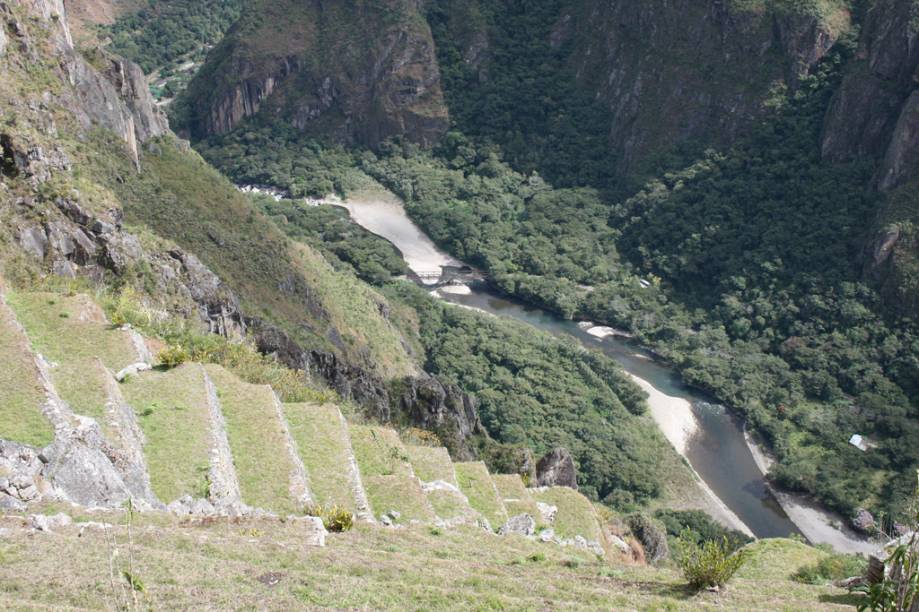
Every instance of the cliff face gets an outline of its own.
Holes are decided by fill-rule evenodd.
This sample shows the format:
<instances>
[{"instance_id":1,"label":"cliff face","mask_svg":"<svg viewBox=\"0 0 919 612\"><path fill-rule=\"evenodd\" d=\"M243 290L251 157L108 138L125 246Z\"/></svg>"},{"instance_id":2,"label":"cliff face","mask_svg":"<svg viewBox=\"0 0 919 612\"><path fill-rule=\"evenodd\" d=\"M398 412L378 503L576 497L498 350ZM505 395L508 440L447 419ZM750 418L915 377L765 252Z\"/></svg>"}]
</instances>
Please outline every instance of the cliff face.
<instances>
[{"instance_id":1,"label":"cliff face","mask_svg":"<svg viewBox=\"0 0 919 612\"><path fill-rule=\"evenodd\" d=\"M680 143L689 142L704 146L729 144L764 111L763 102L775 86L794 87L799 77L825 54L849 24L849 15L841 6L818 13L788 8L777 2L737 3L719 0L649 0L645 2L582 0L568 3L554 30L553 45L571 44L570 65L582 87L588 88L607 105L613 121L609 138L611 150L618 155L621 174L639 170L643 161Z\"/></svg>"},{"instance_id":2,"label":"cliff face","mask_svg":"<svg viewBox=\"0 0 919 612\"><path fill-rule=\"evenodd\" d=\"M914 21L915 3L910 0L879 0L867 11L857 57L844 81L827 114L822 150L825 157L834 160L868 156L883 160L878 175L878 187L883 191L889 191L909 179L913 174L919 161L919 93L916 88L919 78L919 32Z\"/></svg>"},{"instance_id":3,"label":"cliff face","mask_svg":"<svg viewBox=\"0 0 919 612\"><path fill-rule=\"evenodd\" d=\"M430 31L420 13L419 0L382 0L360 3L285 0L281 2L256 2L250 4L239 21L210 56L204 69L190 86L188 98L190 133L197 138L228 132L244 119L257 115L283 118L305 132L329 136L342 142L374 146L388 137L402 135L422 144L432 144L447 128L448 117L440 86L440 77Z\"/></svg>"},{"instance_id":4,"label":"cliff face","mask_svg":"<svg viewBox=\"0 0 919 612\"><path fill-rule=\"evenodd\" d=\"M858 52L827 112L822 143L822 153L829 161L863 158L877 160L876 187L888 196L877 217L877 231L866 245L863 259L865 277L878 285L888 308L895 313L911 313L919 306L919 289L915 276L919 268L919 234L915 225L919 218L919 120L919 9L912 0L877 0L865 13Z\"/></svg>"}]
</instances>

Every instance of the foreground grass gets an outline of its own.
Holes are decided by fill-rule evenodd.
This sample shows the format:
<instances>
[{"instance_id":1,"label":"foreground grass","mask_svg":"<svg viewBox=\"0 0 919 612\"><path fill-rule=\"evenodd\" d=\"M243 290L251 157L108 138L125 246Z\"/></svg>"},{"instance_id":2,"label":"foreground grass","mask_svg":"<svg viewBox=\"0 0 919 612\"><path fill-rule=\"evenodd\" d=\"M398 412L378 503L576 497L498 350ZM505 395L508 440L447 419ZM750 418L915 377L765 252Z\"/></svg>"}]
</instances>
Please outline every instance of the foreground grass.
<instances>
[{"instance_id":1,"label":"foreground grass","mask_svg":"<svg viewBox=\"0 0 919 612\"><path fill-rule=\"evenodd\" d=\"M516 537L496 537L472 527L439 532L423 526L396 530L361 526L349 533L329 535L327 548L302 547L298 525L292 523L246 522L180 523L168 518L142 517L133 530L133 547L122 528L105 533L88 529L78 538L79 526L68 527L55 534L30 534L19 528L20 518L0 518L0 525L11 530L0 546L0 605L8 609L41 608L113 609L124 593L120 570L133 557L133 574L144 586L137 594L140 607L152 609L291 609L314 607L433 610L506 609L666 609L789 610L841 608L853 600L840 589L799 584L771 578L736 578L720 593L688 591L677 571L608 565L590 554ZM109 561L117 547L115 582L110 578Z\"/></svg>"}]
</instances>

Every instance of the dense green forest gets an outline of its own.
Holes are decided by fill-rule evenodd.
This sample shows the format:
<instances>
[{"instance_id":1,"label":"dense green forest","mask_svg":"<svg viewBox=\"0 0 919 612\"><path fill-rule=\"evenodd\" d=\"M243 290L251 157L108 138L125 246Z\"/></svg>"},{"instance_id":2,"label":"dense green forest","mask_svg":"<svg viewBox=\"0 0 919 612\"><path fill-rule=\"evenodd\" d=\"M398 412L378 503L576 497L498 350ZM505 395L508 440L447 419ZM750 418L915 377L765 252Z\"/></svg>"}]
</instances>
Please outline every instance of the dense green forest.
<instances>
[{"instance_id":1,"label":"dense green forest","mask_svg":"<svg viewBox=\"0 0 919 612\"><path fill-rule=\"evenodd\" d=\"M704 389L744 414L768 441L781 460L774 476L787 487L813 493L824 503L849 515L862 504L884 512L896 511L912 490L914 469L919 463L919 426L916 422L919 387L919 338L913 320L886 321L878 313L876 293L859 282L855 261L876 204L866 185L873 169L862 164L832 165L820 161L818 144L822 115L851 47L842 46L791 94L776 92L771 116L750 137L727 152L709 152L697 162L648 183L638 194L613 207L604 206L598 193L587 189L552 189L536 177L517 173L500 163L486 144L484 151L455 134L434 155L392 148L378 159L364 158L364 169L405 198L411 215L439 242L454 253L486 268L497 287L569 317L580 316L626 328L675 364L688 382ZM868 435L878 447L866 455L846 444L852 433Z\"/></svg>"},{"instance_id":2,"label":"dense green forest","mask_svg":"<svg viewBox=\"0 0 919 612\"><path fill-rule=\"evenodd\" d=\"M154 87L155 96L173 96L186 85L193 71L183 70L183 65L189 62L200 63L204 58L208 49L217 43L239 16L243 5L242 0L148 0L140 10L119 17L113 25L105 28L111 39L111 50L119 55L135 62L148 74L159 69L159 76L167 81L163 92Z\"/></svg>"},{"instance_id":3,"label":"dense green forest","mask_svg":"<svg viewBox=\"0 0 919 612\"><path fill-rule=\"evenodd\" d=\"M581 491L621 509L659 497L668 469L662 459L672 452L652 420L645 416L645 395L613 361L599 353L584 350L578 343L535 332L530 326L459 308L429 297L424 290L405 282L388 285L387 296L411 306L417 314L420 339L426 353L425 369L475 395L483 424L494 439L505 444L526 444L539 455L559 445L570 449L578 464Z\"/></svg>"},{"instance_id":4,"label":"dense green forest","mask_svg":"<svg viewBox=\"0 0 919 612\"><path fill-rule=\"evenodd\" d=\"M487 271L494 287L570 318L579 317L627 329L676 367L684 379L738 411L769 444L780 460L773 476L784 486L813 494L819 501L849 516L860 506L887 515L899 513L914 485L912 475L919 464L919 336L916 320L884 318L874 289L862 283L855 262L879 202L868 186L873 167L864 163L831 164L821 161L818 144L823 114L855 45L846 39L792 92L778 89L769 101L770 115L731 150L710 151L647 183L630 197L612 199L613 190L602 179L555 176L560 185L594 182L597 187L556 187L532 170L540 165L509 153L485 132L450 132L437 149L426 151L396 141L375 152L349 152L299 140L293 130L245 125L232 135L198 144L205 156L239 181L273 183L299 195L347 191L355 165L402 197L411 216L447 251ZM854 432L868 437L876 447L866 454L847 444ZM457 97L454 118L475 113ZM533 134L550 134L550 130L526 128ZM506 102L513 98L499 92L494 95Z\"/></svg>"},{"instance_id":5,"label":"dense green forest","mask_svg":"<svg viewBox=\"0 0 919 612\"><path fill-rule=\"evenodd\" d=\"M321 250L326 258L333 263L342 263L366 282L378 285L388 282L395 276L407 274L407 267L400 253L391 244L353 223L345 209L331 206L312 206L299 201L283 200L279 202L269 196L255 197L256 204L291 238L308 243Z\"/></svg>"},{"instance_id":6,"label":"dense green forest","mask_svg":"<svg viewBox=\"0 0 919 612\"><path fill-rule=\"evenodd\" d=\"M602 188L618 188L613 171L615 164L609 153L607 142L610 126L609 113L589 92L577 88L573 74L563 65L569 53L568 44L551 45L551 32L564 4L563 0L546 0L538 2L520 2L516 0L497 0L483 3L454 2L429 3L427 15L436 44L439 64L452 121L456 128L481 145L498 145L506 161L525 174L536 171L557 186L591 185ZM481 63L465 61L458 32L469 28L483 30L489 41L487 56Z\"/></svg>"}]
</instances>

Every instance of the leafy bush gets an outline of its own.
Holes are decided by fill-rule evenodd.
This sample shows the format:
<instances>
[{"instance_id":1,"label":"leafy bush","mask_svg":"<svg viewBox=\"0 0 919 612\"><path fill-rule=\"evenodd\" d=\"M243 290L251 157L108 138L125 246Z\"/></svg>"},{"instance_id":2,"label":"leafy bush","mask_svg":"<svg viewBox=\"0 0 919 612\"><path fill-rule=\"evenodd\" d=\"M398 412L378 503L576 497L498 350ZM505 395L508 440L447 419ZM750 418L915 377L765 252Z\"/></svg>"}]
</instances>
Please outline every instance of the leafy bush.
<instances>
[{"instance_id":1,"label":"leafy bush","mask_svg":"<svg viewBox=\"0 0 919 612\"><path fill-rule=\"evenodd\" d=\"M176 345L171 345L160 351L157 356L160 365L168 369L177 367L190 360L191 356L187 350L182 346Z\"/></svg>"},{"instance_id":2,"label":"leafy bush","mask_svg":"<svg viewBox=\"0 0 919 612\"><path fill-rule=\"evenodd\" d=\"M681 537L678 546L678 563L685 577L691 586L696 589L709 588L719 588L727 583L733 575L746 562L746 551L742 549L731 553L731 546L726 537L720 541L708 540L701 544L697 543L694 537L687 534L687 537Z\"/></svg>"},{"instance_id":3,"label":"leafy bush","mask_svg":"<svg viewBox=\"0 0 919 612\"><path fill-rule=\"evenodd\" d=\"M305 513L309 516L313 516L321 518L324 526L329 532L339 533L351 530L354 522L354 515L349 511L338 506L334 506L330 508L325 508L320 505L315 505L306 509Z\"/></svg>"},{"instance_id":4,"label":"leafy bush","mask_svg":"<svg viewBox=\"0 0 919 612\"><path fill-rule=\"evenodd\" d=\"M724 527L715 521L706 513L695 510L684 511L678 510L658 510L655 514L655 518L662 522L670 538L690 537L699 545L706 541L726 539L732 552L754 540L742 532Z\"/></svg>"},{"instance_id":5,"label":"leafy bush","mask_svg":"<svg viewBox=\"0 0 919 612\"><path fill-rule=\"evenodd\" d=\"M808 584L820 585L855 576L863 575L866 568L866 560L861 556L842 554L832 554L816 563L801 568L791 577L796 581Z\"/></svg>"}]
</instances>

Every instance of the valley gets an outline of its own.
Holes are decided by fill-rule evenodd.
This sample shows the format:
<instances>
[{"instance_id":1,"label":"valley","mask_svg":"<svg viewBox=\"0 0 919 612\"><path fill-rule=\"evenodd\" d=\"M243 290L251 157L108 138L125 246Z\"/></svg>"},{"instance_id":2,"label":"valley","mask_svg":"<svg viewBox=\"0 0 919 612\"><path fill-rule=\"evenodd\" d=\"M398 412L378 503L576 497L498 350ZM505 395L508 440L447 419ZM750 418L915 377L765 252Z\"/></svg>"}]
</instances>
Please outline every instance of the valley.
<instances>
[{"instance_id":1,"label":"valley","mask_svg":"<svg viewBox=\"0 0 919 612\"><path fill-rule=\"evenodd\" d=\"M917 289L919 5L913 0L494 0L368 0L0 0L0 602L13 609L307 608L542 609L910 609L919 599L903 589L919 568L919 293Z\"/></svg>"}]
</instances>

